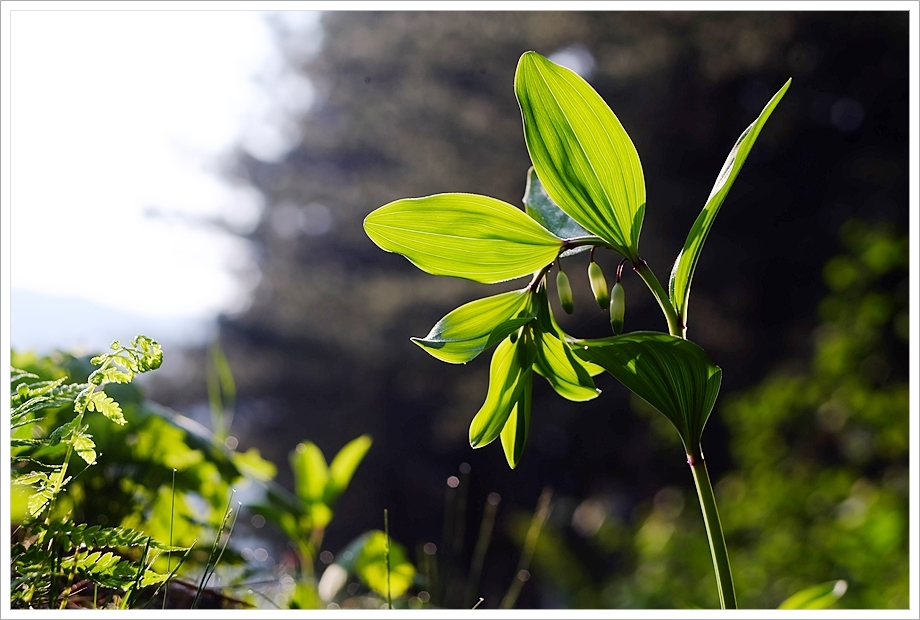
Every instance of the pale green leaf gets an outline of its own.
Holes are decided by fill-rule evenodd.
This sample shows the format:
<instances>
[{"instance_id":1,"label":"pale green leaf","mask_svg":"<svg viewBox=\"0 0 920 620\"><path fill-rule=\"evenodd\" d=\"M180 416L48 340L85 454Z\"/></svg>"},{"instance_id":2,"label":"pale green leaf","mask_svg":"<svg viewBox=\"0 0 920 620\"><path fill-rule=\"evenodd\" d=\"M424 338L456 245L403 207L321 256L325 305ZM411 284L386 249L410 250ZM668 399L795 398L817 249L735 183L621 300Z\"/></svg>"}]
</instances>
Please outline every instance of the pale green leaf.
<instances>
[{"instance_id":1,"label":"pale green leaf","mask_svg":"<svg viewBox=\"0 0 920 620\"><path fill-rule=\"evenodd\" d=\"M290 462L295 480L295 494L306 503L320 502L329 479L329 473L324 455L314 443L307 441L297 445L295 450L290 453Z\"/></svg>"},{"instance_id":2,"label":"pale green leaf","mask_svg":"<svg viewBox=\"0 0 920 620\"><path fill-rule=\"evenodd\" d=\"M347 488L357 467L363 460L372 444L372 438L368 435L362 435L352 440L339 451L333 459L329 467L329 479L325 492L325 502L331 506L342 492Z\"/></svg>"},{"instance_id":3,"label":"pale green leaf","mask_svg":"<svg viewBox=\"0 0 920 620\"><path fill-rule=\"evenodd\" d=\"M523 383L522 376L525 370L529 370L535 354L535 347L526 327L523 334L514 344L509 337L496 346L490 365L490 378L488 392L484 403L472 421L469 431L470 446L474 448L485 446L498 438L516 403Z\"/></svg>"},{"instance_id":4,"label":"pale green leaf","mask_svg":"<svg viewBox=\"0 0 920 620\"><path fill-rule=\"evenodd\" d=\"M385 533L381 531L373 531L366 540L357 557L354 564L354 570L358 577L370 588L382 596L387 596L388 590L391 597L399 597L411 586L416 572L415 568L409 561L404 548L390 538L389 543L389 571L387 565L386 551L387 547L387 538Z\"/></svg>"},{"instance_id":5,"label":"pale green leaf","mask_svg":"<svg viewBox=\"0 0 920 620\"><path fill-rule=\"evenodd\" d=\"M96 459L95 444L91 435L85 432L88 427L84 427L82 431L77 432L74 436L72 442L74 449L77 453L86 463L91 465L95 463Z\"/></svg>"},{"instance_id":6,"label":"pale green leaf","mask_svg":"<svg viewBox=\"0 0 920 620\"><path fill-rule=\"evenodd\" d=\"M699 346L689 341L662 333L640 331L603 339L578 341L573 347L578 356L602 366L628 388L666 416L676 427L688 453L698 454L700 438L704 427L713 407L720 388L722 372Z\"/></svg>"},{"instance_id":7,"label":"pale green leaf","mask_svg":"<svg viewBox=\"0 0 920 620\"><path fill-rule=\"evenodd\" d=\"M745 162L761 130L791 84L791 77L768 103L756 120L742 132L724 163L702 211L694 223L682 249L673 266L669 282L669 296L677 311L683 324L687 325L687 311L691 282L704 243L727 194Z\"/></svg>"},{"instance_id":8,"label":"pale green leaf","mask_svg":"<svg viewBox=\"0 0 920 620\"><path fill-rule=\"evenodd\" d=\"M257 480L266 481L273 479L277 472L277 468L274 463L263 458L257 448L251 447L245 452L232 452L232 458L233 462L240 472Z\"/></svg>"},{"instance_id":9,"label":"pale green leaf","mask_svg":"<svg viewBox=\"0 0 920 620\"><path fill-rule=\"evenodd\" d=\"M519 464L528 437L530 424L532 395L532 369L525 369L521 376L517 399L509 417L500 433L501 443L509 466L513 469Z\"/></svg>"},{"instance_id":10,"label":"pale green leaf","mask_svg":"<svg viewBox=\"0 0 920 620\"><path fill-rule=\"evenodd\" d=\"M560 238L566 240L589 237L593 236L563 211L559 207L549 196L543 187L535 171L532 166L528 171L525 192L523 199L525 206L525 212L544 227ZM583 245L564 251L561 255L563 257L589 250L590 245Z\"/></svg>"},{"instance_id":11,"label":"pale green leaf","mask_svg":"<svg viewBox=\"0 0 920 620\"><path fill-rule=\"evenodd\" d=\"M848 585L845 580L836 580L807 588L795 593L779 605L778 609L826 609L830 607L846 593Z\"/></svg>"},{"instance_id":12,"label":"pale green leaf","mask_svg":"<svg viewBox=\"0 0 920 620\"><path fill-rule=\"evenodd\" d=\"M601 393L596 387L589 371L585 366L586 362L578 358L573 354L569 345L563 342L552 333L546 333L541 331L536 337L537 345L537 352L534 368L538 373L545 378L559 395L571 401L582 402L595 398Z\"/></svg>"},{"instance_id":13,"label":"pale green leaf","mask_svg":"<svg viewBox=\"0 0 920 620\"><path fill-rule=\"evenodd\" d=\"M108 396L103 391L99 391L92 394L89 399L89 405L88 407L90 411L96 410L103 414L104 416L120 425L126 424L126 420L118 403Z\"/></svg>"},{"instance_id":14,"label":"pale green leaf","mask_svg":"<svg viewBox=\"0 0 920 620\"><path fill-rule=\"evenodd\" d=\"M527 52L520 58L515 77L515 91L523 116L526 145L535 169L547 193L561 209L588 231L602 238L625 257L636 260L638 243L646 202L644 177L636 149L614 113L588 83L575 73L534 52Z\"/></svg>"},{"instance_id":15,"label":"pale green leaf","mask_svg":"<svg viewBox=\"0 0 920 620\"><path fill-rule=\"evenodd\" d=\"M367 234L382 249L403 255L422 270L435 275L460 277L484 283L495 283L531 274L554 261L563 242L517 208L498 199L470 194L454 193L395 201L377 209L365 218L364 227Z\"/></svg>"},{"instance_id":16,"label":"pale green leaf","mask_svg":"<svg viewBox=\"0 0 920 620\"><path fill-rule=\"evenodd\" d=\"M533 318L532 313L527 312L530 298L529 289L522 289L480 299L463 305L449 313L436 324L425 338L411 338L414 342L436 358L451 363L465 363L473 359L487 348L499 342Z\"/></svg>"}]
</instances>

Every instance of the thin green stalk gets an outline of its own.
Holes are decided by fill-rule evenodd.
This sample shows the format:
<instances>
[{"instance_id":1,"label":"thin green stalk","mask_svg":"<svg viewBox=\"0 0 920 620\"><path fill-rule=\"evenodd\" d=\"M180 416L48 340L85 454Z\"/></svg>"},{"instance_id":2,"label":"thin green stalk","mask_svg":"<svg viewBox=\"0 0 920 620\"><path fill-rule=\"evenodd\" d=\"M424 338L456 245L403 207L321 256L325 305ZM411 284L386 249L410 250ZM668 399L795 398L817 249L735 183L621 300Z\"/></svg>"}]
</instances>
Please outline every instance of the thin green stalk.
<instances>
[{"instance_id":1,"label":"thin green stalk","mask_svg":"<svg viewBox=\"0 0 920 620\"><path fill-rule=\"evenodd\" d=\"M694 477L709 541L722 609L738 609L735 595L726 544L722 530L715 498L705 462L702 455L688 455L688 461Z\"/></svg>"},{"instance_id":2,"label":"thin green stalk","mask_svg":"<svg viewBox=\"0 0 920 620\"><path fill-rule=\"evenodd\" d=\"M386 579L386 589L387 609L393 609L391 596L390 577L390 542L388 518L388 510L384 508L384 524L386 544L385 547Z\"/></svg>"},{"instance_id":3,"label":"thin green stalk","mask_svg":"<svg viewBox=\"0 0 920 620\"><path fill-rule=\"evenodd\" d=\"M485 504L483 516L467 582L465 604L469 604L474 596L476 590L479 586L482 571L487 550L491 540L498 506L501 497L496 493L492 493L488 497Z\"/></svg>"},{"instance_id":4,"label":"thin green stalk","mask_svg":"<svg viewBox=\"0 0 920 620\"><path fill-rule=\"evenodd\" d=\"M670 334L681 338L685 338L685 330L679 317L667 293L662 286L659 281L646 262L641 257L638 261L633 263L634 270L642 279L646 284L658 302L666 318Z\"/></svg>"},{"instance_id":5,"label":"thin green stalk","mask_svg":"<svg viewBox=\"0 0 920 620\"><path fill-rule=\"evenodd\" d=\"M169 534L169 545L172 549L173 543L173 530L174 518L175 496L175 488L176 468L173 468L172 475L172 484L171 505ZM167 580L165 587L163 598L163 604L162 608L165 609L168 597L168 589L169 585ZM171 570L171 549L167 554L167 575Z\"/></svg>"},{"instance_id":6,"label":"thin green stalk","mask_svg":"<svg viewBox=\"0 0 920 620\"><path fill-rule=\"evenodd\" d=\"M549 487L545 487L542 492L538 501L536 511L532 519L526 535L522 550L522 554L513 580L500 605L500 609L511 609L516 602L525 582L529 577L528 568L544 525L548 518L552 508L551 499L553 490Z\"/></svg>"}]
</instances>

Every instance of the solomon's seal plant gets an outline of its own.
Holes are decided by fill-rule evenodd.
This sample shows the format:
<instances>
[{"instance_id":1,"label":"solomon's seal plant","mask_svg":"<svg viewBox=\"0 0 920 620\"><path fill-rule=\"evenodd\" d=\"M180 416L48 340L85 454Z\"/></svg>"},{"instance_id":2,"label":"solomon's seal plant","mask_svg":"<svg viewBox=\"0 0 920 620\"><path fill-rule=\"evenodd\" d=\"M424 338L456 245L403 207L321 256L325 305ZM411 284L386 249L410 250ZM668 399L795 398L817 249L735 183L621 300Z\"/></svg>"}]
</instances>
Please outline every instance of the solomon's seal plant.
<instances>
[{"instance_id":1,"label":"solomon's seal plant","mask_svg":"<svg viewBox=\"0 0 920 620\"><path fill-rule=\"evenodd\" d=\"M531 410L531 390L534 373L544 377L559 395L574 401L587 401L599 395L592 378L605 370L667 417L679 432L694 476L709 539L722 607L736 607L727 553L713 493L699 441L718 394L722 372L699 346L686 339L690 286L700 252L720 208L762 128L792 82L788 80L733 146L708 198L673 266L667 291L638 252L639 237L646 210L645 184L639 155L619 120L592 87L574 72L530 51L519 60L514 84L523 119L525 139L533 166L528 173L523 210L495 198L463 193L449 193L394 201L370 213L363 224L367 234L381 249L401 254L428 274L465 278L487 284L528 276L532 279L524 288L471 302L447 314L425 337L412 340L436 358L451 363L465 363L494 345L488 394L470 426L470 444L476 449L500 438L509 466L518 465L527 439ZM547 296L547 274L557 265L556 285L562 309L572 312L572 290L558 259L588 249L592 251L589 277L597 302L609 309L613 336L589 341L565 334L554 318ZM622 333L625 302L620 276L624 263L629 263L658 301L667 323L669 333L641 332ZM598 247L615 251L623 257L612 292L592 255Z\"/></svg>"}]
</instances>

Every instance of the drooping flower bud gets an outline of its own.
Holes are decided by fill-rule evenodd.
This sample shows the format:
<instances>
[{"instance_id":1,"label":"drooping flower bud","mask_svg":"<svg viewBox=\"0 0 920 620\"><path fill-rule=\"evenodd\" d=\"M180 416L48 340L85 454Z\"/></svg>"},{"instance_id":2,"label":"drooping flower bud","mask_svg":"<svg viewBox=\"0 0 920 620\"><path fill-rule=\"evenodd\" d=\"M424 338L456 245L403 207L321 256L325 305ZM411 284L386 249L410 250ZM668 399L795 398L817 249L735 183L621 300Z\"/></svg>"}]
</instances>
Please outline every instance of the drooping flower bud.
<instances>
[{"instance_id":1,"label":"drooping flower bud","mask_svg":"<svg viewBox=\"0 0 920 620\"><path fill-rule=\"evenodd\" d=\"M613 332L617 335L622 333L624 325L625 309L625 292L623 287L618 281L613 287L610 294L610 321Z\"/></svg>"},{"instance_id":2,"label":"drooping flower bud","mask_svg":"<svg viewBox=\"0 0 920 620\"><path fill-rule=\"evenodd\" d=\"M559 270L557 273L556 281L557 291L562 308L566 313L571 314L574 308L573 294L569 280L567 276L563 271Z\"/></svg>"},{"instance_id":3,"label":"drooping flower bud","mask_svg":"<svg viewBox=\"0 0 920 620\"><path fill-rule=\"evenodd\" d=\"M610 298L606 280L600 266L596 262L591 261L588 268L589 281L596 300L601 309L608 309Z\"/></svg>"}]
</instances>

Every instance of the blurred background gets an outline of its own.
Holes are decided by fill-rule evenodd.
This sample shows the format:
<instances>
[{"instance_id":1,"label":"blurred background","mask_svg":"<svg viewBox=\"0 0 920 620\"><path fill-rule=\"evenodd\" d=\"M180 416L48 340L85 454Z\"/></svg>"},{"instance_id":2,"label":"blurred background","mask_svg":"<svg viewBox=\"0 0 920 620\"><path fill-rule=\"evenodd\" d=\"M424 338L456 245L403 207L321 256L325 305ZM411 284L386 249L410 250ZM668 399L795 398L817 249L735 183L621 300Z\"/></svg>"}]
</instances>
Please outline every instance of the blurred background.
<instances>
[{"instance_id":1,"label":"blurred background","mask_svg":"<svg viewBox=\"0 0 920 620\"><path fill-rule=\"evenodd\" d=\"M718 601L700 510L676 431L607 375L598 378L601 397L580 405L560 399L545 382L535 382L532 433L521 465L511 472L498 445L471 450L466 429L487 393L489 355L461 367L440 363L410 342L457 305L521 285L520 281L492 286L430 276L372 244L360 226L370 210L396 199L445 192L483 193L520 206L529 162L512 84L519 55L533 49L583 75L610 105L635 143L643 165L649 201L639 250L663 282L737 137L790 76L794 82L763 131L721 212L695 273L688 333L724 371L721 395L702 441L720 505L740 606L769 609L806 586L842 579L850 585L838 606L858 608L908 607L908 154L909 32L907 12L211 12L18 12L12 19L13 49L33 64L13 78L12 347L98 349L140 331L165 343L165 362L146 384L148 398L210 426L207 372L217 343L234 377L235 405L226 445L241 451L254 447L278 466L277 483L294 488L287 455L308 439L329 456L365 432L375 440L325 533L323 548L335 555L362 531L381 527L385 507L391 534L421 567L428 542L455 572L438 601L445 607L466 607L476 539L488 505L495 507L495 529L474 595L495 609L513 581L523 578L518 607L715 607ZM592 300L585 256L568 262L577 311L560 319L567 332L587 338L609 335L609 321ZM667 330L658 307L634 273L626 273L627 329ZM238 527L260 541L262 568L277 573L288 544L281 533L245 512ZM552 506L526 575L518 566L530 519L547 487ZM619 257L601 252L596 258L611 280Z\"/></svg>"}]
</instances>

